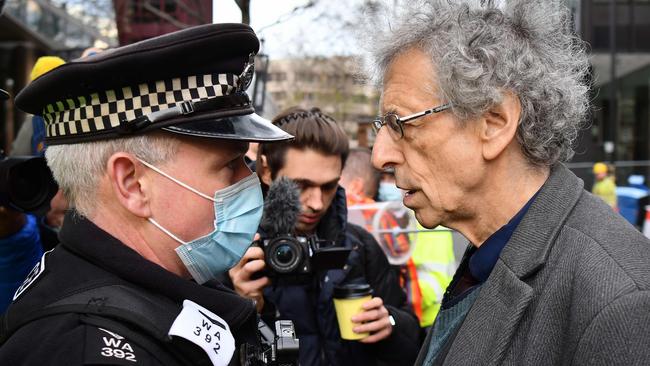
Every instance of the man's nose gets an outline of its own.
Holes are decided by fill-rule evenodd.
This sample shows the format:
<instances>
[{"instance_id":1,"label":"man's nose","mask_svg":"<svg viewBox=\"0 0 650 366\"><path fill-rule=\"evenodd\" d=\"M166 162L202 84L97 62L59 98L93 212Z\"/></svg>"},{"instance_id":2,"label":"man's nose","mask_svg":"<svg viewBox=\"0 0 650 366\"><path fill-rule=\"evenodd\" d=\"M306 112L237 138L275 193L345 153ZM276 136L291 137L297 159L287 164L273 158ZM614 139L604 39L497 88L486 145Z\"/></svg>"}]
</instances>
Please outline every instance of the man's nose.
<instances>
[{"instance_id":1,"label":"man's nose","mask_svg":"<svg viewBox=\"0 0 650 366\"><path fill-rule=\"evenodd\" d=\"M383 126L378 132L376 136L375 143L373 146L372 155L372 163L376 169L382 170L400 164L402 160L401 153L398 149L397 142L390 134L388 126Z\"/></svg>"},{"instance_id":2,"label":"man's nose","mask_svg":"<svg viewBox=\"0 0 650 366\"><path fill-rule=\"evenodd\" d=\"M308 190L307 195L306 205L311 211L318 212L322 210L324 206L323 201L323 197L322 192L320 187L313 187Z\"/></svg>"}]
</instances>

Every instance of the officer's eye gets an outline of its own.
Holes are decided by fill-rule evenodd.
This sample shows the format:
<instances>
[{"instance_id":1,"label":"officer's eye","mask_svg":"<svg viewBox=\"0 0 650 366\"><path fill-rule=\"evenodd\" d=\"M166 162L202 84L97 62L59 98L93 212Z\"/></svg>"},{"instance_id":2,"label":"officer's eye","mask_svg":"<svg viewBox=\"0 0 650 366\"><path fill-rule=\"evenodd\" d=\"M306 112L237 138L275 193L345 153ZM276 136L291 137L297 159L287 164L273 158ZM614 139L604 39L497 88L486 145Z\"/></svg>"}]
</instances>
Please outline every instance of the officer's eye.
<instances>
[{"instance_id":1,"label":"officer's eye","mask_svg":"<svg viewBox=\"0 0 650 366\"><path fill-rule=\"evenodd\" d=\"M236 169L238 166L239 163L240 165L243 161L243 155L238 155L238 156L228 162L226 165L229 169Z\"/></svg>"}]
</instances>

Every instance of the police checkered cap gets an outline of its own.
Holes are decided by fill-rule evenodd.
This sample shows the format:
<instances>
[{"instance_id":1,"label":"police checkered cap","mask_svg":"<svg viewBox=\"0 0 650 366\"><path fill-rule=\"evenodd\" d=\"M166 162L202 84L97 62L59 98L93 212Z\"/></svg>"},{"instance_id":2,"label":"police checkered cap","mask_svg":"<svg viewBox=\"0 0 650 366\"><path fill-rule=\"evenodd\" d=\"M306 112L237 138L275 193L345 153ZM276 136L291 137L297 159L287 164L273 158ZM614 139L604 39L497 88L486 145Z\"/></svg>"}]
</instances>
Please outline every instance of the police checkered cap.
<instances>
[{"instance_id":1,"label":"police checkered cap","mask_svg":"<svg viewBox=\"0 0 650 366\"><path fill-rule=\"evenodd\" d=\"M122 129L128 129L122 132L129 132L129 124L140 117L147 116L151 124L164 121L166 117L176 116L190 113L191 109L183 110L188 106L193 105L187 102L197 102L229 95L237 89L238 76L233 74L206 74L180 77L165 80L161 80L94 93L87 95L55 102L47 105L42 112L46 127L46 134L48 138L97 132L113 128Z\"/></svg>"},{"instance_id":2,"label":"police checkered cap","mask_svg":"<svg viewBox=\"0 0 650 366\"><path fill-rule=\"evenodd\" d=\"M161 129L169 132L198 137L252 141L278 141L290 139L290 135L255 114L251 101L245 91L250 84L254 73L254 57L259 48L259 41L250 27L242 24L211 24L191 28L110 50L64 64L36 79L20 92L15 103L21 110L44 117L47 145L74 143L139 134Z\"/></svg>"}]
</instances>

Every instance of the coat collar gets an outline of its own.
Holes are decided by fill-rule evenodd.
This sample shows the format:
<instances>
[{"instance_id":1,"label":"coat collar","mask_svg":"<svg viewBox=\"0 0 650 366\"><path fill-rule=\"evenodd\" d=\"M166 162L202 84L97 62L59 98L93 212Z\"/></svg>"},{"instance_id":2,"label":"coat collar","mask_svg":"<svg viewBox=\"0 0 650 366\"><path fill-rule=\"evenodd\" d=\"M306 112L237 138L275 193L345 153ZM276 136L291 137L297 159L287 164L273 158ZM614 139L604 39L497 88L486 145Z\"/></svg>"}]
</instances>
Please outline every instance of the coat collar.
<instances>
[{"instance_id":1,"label":"coat collar","mask_svg":"<svg viewBox=\"0 0 650 366\"><path fill-rule=\"evenodd\" d=\"M202 286L194 282L180 277L149 261L108 233L104 231L89 220L74 211L69 211L65 217L63 226L59 236L61 240L61 246L87 261L131 283L154 293L162 295L180 304L183 300L188 299L200 304L222 317L236 333L239 329L255 324L255 310L252 301L243 298L217 281L211 281Z\"/></svg>"},{"instance_id":2,"label":"coat collar","mask_svg":"<svg viewBox=\"0 0 650 366\"><path fill-rule=\"evenodd\" d=\"M508 243L502 251L500 258L518 278L523 279L537 271L545 262L554 242L562 226L583 192L583 181L577 177L563 164L558 164L552 169L549 177L541 189L537 197L524 217Z\"/></svg>"},{"instance_id":3,"label":"coat collar","mask_svg":"<svg viewBox=\"0 0 650 366\"><path fill-rule=\"evenodd\" d=\"M441 355L444 365L459 365L476 364L493 365L500 364L510 345L513 336L534 294L533 288L522 280L533 275L544 266L550 251L561 228L583 192L583 182L561 164L557 164L551 171L550 175L526 214L501 253L499 260L488 279L481 287L479 296L467 315L446 355Z\"/></svg>"},{"instance_id":4,"label":"coat collar","mask_svg":"<svg viewBox=\"0 0 650 366\"><path fill-rule=\"evenodd\" d=\"M347 208L345 191L340 185L336 191L335 196L330 206L318 225L316 231L319 238L328 240L335 241L340 245L344 242L345 236L344 236L347 224Z\"/></svg>"}]
</instances>

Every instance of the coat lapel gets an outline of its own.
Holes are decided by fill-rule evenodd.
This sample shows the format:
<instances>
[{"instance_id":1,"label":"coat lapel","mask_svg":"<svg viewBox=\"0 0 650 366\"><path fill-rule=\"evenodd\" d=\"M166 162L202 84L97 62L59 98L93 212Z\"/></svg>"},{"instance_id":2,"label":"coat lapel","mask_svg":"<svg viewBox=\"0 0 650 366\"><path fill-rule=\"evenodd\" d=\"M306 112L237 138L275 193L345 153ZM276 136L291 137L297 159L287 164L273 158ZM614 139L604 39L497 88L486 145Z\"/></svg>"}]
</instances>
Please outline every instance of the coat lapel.
<instances>
[{"instance_id":1,"label":"coat lapel","mask_svg":"<svg viewBox=\"0 0 650 366\"><path fill-rule=\"evenodd\" d=\"M561 163L553 168L550 176L503 250L498 261L488 279L480 289L481 292L464 321L445 360L444 365L495 365L501 363L512 341L515 332L533 296L533 290L525 281L536 273L545 263L549 252L564 222L583 192L583 183Z\"/></svg>"},{"instance_id":2,"label":"coat lapel","mask_svg":"<svg viewBox=\"0 0 650 366\"><path fill-rule=\"evenodd\" d=\"M498 364L501 360L510 343L513 334L520 319L533 295L532 288L516 277L500 260L493 270L489 280L480 289L480 294L463 323L443 365L489 365Z\"/></svg>"}]
</instances>

